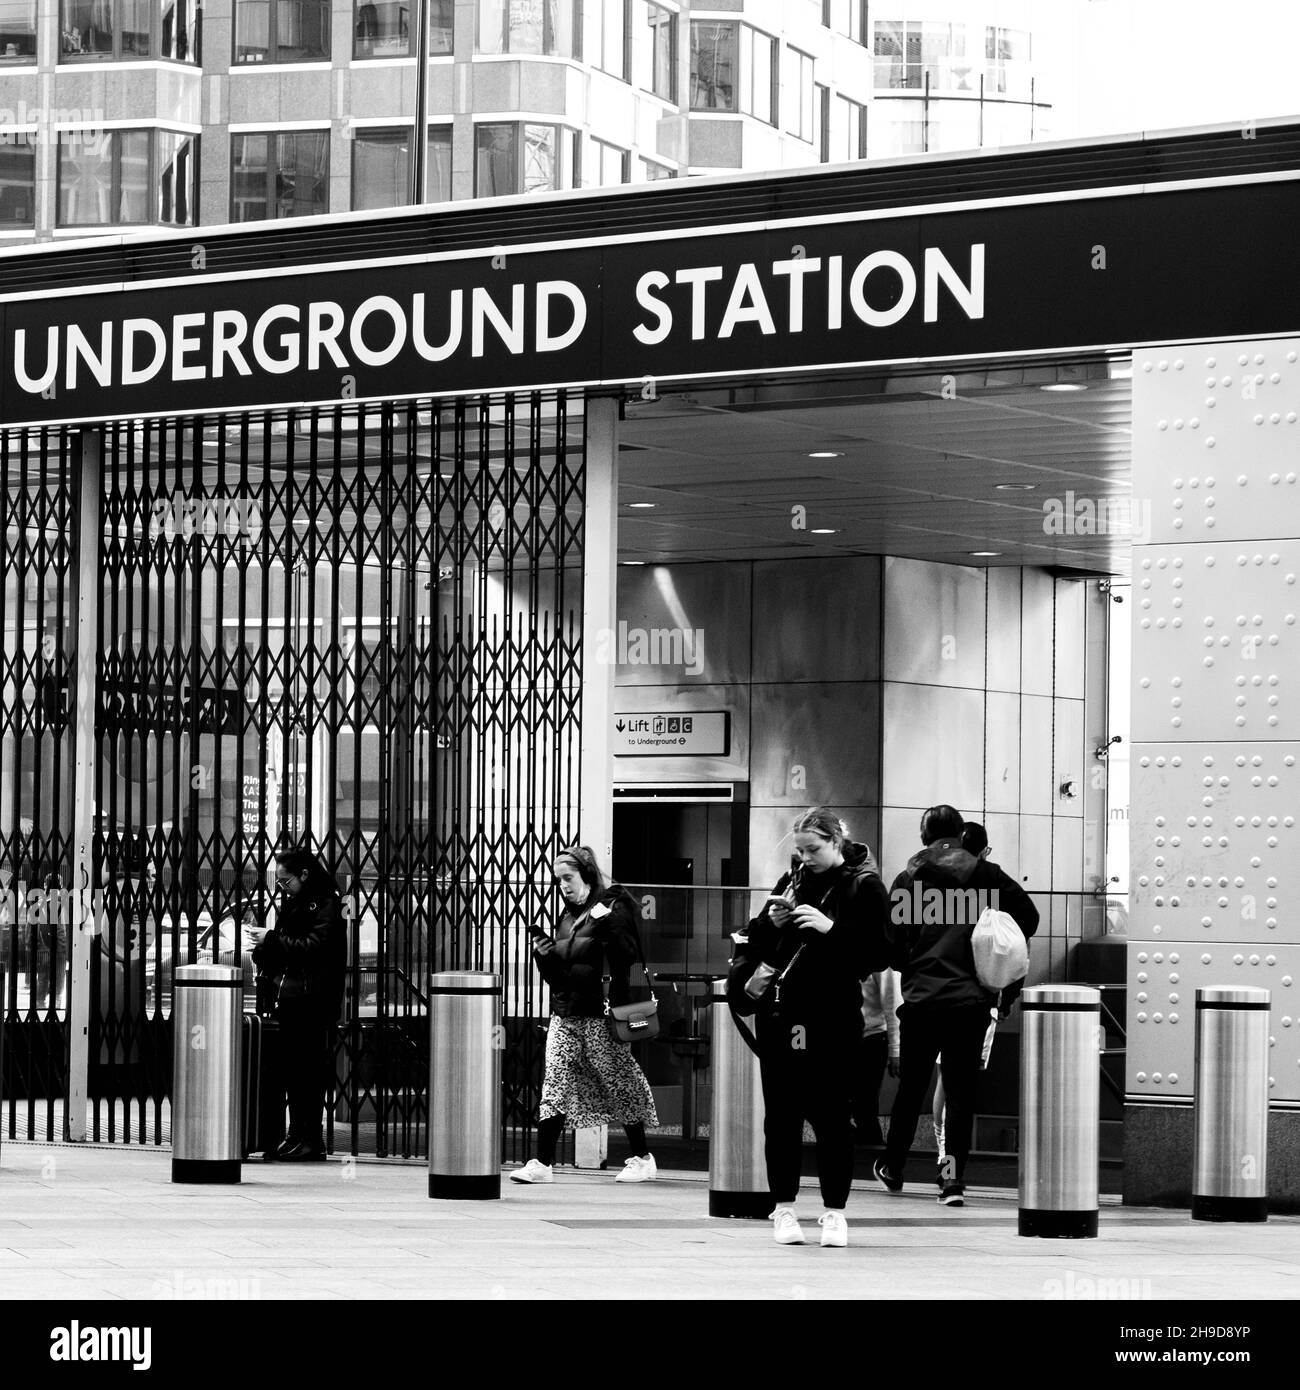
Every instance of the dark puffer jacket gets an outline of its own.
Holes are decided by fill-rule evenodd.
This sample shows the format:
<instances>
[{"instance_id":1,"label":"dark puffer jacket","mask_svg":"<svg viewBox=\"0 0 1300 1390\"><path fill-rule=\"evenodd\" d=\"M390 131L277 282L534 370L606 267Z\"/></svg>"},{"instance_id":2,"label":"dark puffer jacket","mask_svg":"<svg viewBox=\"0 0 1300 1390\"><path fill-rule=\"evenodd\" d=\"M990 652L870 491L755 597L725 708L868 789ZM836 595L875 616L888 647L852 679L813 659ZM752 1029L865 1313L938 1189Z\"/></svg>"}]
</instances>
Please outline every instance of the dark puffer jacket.
<instances>
[{"instance_id":1,"label":"dark puffer jacket","mask_svg":"<svg viewBox=\"0 0 1300 1390\"><path fill-rule=\"evenodd\" d=\"M323 1023L333 1023L341 1015L346 971L347 940L340 899L336 893L322 892L317 886L305 887L299 894L284 901L278 910L276 924L252 954L258 968L277 982L276 999L310 998Z\"/></svg>"},{"instance_id":2,"label":"dark puffer jacket","mask_svg":"<svg viewBox=\"0 0 1300 1390\"><path fill-rule=\"evenodd\" d=\"M540 928L531 929L531 942L538 967L551 992L552 1016L598 1018L604 1014L603 975L610 975L609 996L612 1007L629 1002L631 966L638 960L640 937L640 908L633 896L619 884L613 884L601 894L594 894L580 909L567 908L559 920L553 938Z\"/></svg>"},{"instance_id":3,"label":"dark puffer jacket","mask_svg":"<svg viewBox=\"0 0 1300 1390\"><path fill-rule=\"evenodd\" d=\"M794 882L796 905L813 905L834 921L827 933L798 928L791 922L781 929L770 918L768 905L750 922L744 939L736 938L736 950L727 993L740 1012L750 1011L740 996L756 961L784 970L802 945L804 949L781 982L779 1011L782 1023L814 1023L849 1038L861 1035L862 979L888 965L886 931L889 899L868 848L851 840L844 845L844 863L818 874L799 869L783 875L773 890L779 896ZM757 1013L760 1024L773 1013L777 993L770 984Z\"/></svg>"},{"instance_id":4,"label":"dark puffer jacket","mask_svg":"<svg viewBox=\"0 0 1300 1390\"><path fill-rule=\"evenodd\" d=\"M993 1005L999 994L983 987L976 974L971 938L980 911L986 906L994 906L1013 917L1027 939L1035 934L1040 913L1022 887L996 864L977 859L952 839L938 841L914 855L891 889L891 965L901 972L904 1001L910 1007ZM1020 989L1004 990L1004 1003Z\"/></svg>"}]
</instances>

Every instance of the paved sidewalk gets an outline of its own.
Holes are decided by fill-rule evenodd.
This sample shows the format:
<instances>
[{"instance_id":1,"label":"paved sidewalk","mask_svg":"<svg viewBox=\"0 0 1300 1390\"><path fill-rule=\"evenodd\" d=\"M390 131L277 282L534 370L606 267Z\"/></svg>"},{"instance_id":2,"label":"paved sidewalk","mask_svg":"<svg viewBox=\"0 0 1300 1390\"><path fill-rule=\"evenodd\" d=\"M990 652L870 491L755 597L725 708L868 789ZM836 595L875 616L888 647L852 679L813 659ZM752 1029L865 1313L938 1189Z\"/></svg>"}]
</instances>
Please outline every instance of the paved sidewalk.
<instances>
[{"instance_id":1,"label":"paved sidewalk","mask_svg":"<svg viewBox=\"0 0 1300 1390\"><path fill-rule=\"evenodd\" d=\"M849 1204L850 1248L820 1250L816 1190L808 1185L799 1200L808 1246L776 1247L769 1223L710 1219L705 1174L667 1173L648 1185L615 1184L613 1173L560 1172L551 1186L526 1187L503 1181L500 1202L430 1201L423 1164L335 1158L322 1165L282 1166L248 1162L238 1187L172 1186L169 1151L4 1142L0 1165L0 1299L98 1299L241 1298L271 1300L599 1298L745 1299L1300 1299L1300 1217L1275 1217L1262 1226L1193 1223L1185 1212L1103 1205L1099 1238L1063 1241L1018 1238L1014 1192L975 1188L963 1209L942 1208L922 1184L895 1197L857 1183Z\"/></svg>"}]
</instances>

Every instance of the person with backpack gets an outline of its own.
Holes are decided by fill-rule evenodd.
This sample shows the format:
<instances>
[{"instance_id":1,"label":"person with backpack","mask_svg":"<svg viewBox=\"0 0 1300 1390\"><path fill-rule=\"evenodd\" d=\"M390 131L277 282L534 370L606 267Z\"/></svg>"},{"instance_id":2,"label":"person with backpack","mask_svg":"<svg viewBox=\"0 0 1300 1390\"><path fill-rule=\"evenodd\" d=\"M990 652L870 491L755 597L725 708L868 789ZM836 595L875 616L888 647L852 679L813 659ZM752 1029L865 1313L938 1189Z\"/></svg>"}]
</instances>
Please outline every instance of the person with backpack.
<instances>
[{"instance_id":1,"label":"person with backpack","mask_svg":"<svg viewBox=\"0 0 1300 1390\"><path fill-rule=\"evenodd\" d=\"M799 1188L805 1120L812 1126L816 1141L816 1165L823 1205L821 1245L834 1248L849 1244L845 1210L852 1180L854 1148L852 1113L864 1026L862 980L885 966L887 897L868 846L850 840L842 820L824 808L814 807L793 821L794 862L743 935L735 936L736 950L727 984L728 1001L739 1016L754 1015L765 1116L765 1154L776 1242L785 1245L804 1244L795 1208Z\"/></svg>"},{"instance_id":2,"label":"person with backpack","mask_svg":"<svg viewBox=\"0 0 1300 1390\"><path fill-rule=\"evenodd\" d=\"M282 896L274 927L244 926L243 937L253 945L252 959L272 984L275 1018L279 1024L283 1074L281 1080L288 1107L288 1127L284 1142L263 1156L268 1161L293 1162L324 1161L326 1154L322 1120L332 1055L332 1034L342 1008L346 969L347 941L340 894L332 877L315 856L303 849L288 849L276 854L276 886Z\"/></svg>"},{"instance_id":3,"label":"person with backpack","mask_svg":"<svg viewBox=\"0 0 1300 1390\"><path fill-rule=\"evenodd\" d=\"M565 905L553 935L534 925L529 931L538 971L550 988L551 1004L535 1157L509 1177L516 1183L552 1183L556 1149L565 1124L580 1128L619 1123L624 1126L631 1152L615 1181L634 1184L655 1179L658 1169L646 1139L646 1127L658 1124L652 1091L628 1044L615 1039L606 1022L606 1010L629 1003L631 967L642 955L639 904L623 886L606 880L590 847L576 845L559 852L552 871Z\"/></svg>"},{"instance_id":4,"label":"person with backpack","mask_svg":"<svg viewBox=\"0 0 1300 1390\"><path fill-rule=\"evenodd\" d=\"M983 986L978 977L970 938L983 907L992 906L1010 914L1027 939L1036 931L1040 915L1029 896L1005 871L963 848L964 819L954 807L942 803L925 811L919 828L923 846L894 881L890 896L890 963L902 973L900 1078L883 1155L873 1167L878 1183L891 1194L903 1191L905 1167L930 1077L939 1058L947 1109L944 1139L947 1151L938 1201L953 1207L964 1203L964 1172L970 1148L976 1086L991 1010L996 1010L998 993Z\"/></svg>"}]
</instances>

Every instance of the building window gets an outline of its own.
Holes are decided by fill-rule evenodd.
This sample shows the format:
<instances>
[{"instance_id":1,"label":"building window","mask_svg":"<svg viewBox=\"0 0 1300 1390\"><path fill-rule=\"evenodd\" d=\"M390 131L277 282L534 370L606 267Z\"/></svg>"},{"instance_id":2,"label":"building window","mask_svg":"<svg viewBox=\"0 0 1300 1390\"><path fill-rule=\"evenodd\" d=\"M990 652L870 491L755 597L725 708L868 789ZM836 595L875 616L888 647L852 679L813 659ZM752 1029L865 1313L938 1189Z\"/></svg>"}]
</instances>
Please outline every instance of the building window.
<instances>
[{"instance_id":1,"label":"building window","mask_svg":"<svg viewBox=\"0 0 1300 1390\"><path fill-rule=\"evenodd\" d=\"M60 0L60 61L96 60L113 61L159 58L192 63L199 62L198 40L200 17L199 0L119 0ZM29 0L0 0L0 51L12 59L5 15L22 9Z\"/></svg>"},{"instance_id":2,"label":"building window","mask_svg":"<svg viewBox=\"0 0 1300 1390\"><path fill-rule=\"evenodd\" d=\"M8 131L0 141L0 229L34 228L35 180L35 157L38 138L35 132L20 132Z\"/></svg>"},{"instance_id":3,"label":"building window","mask_svg":"<svg viewBox=\"0 0 1300 1390\"><path fill-rule=\"evenodd\" d=\"M776 118L776 40L750 26L732 21L719 22L693 21L691 28L691 110L740 111L774 125ZM810 59L807 101L811 102L811 63Z\"/></svg>"},{"instance_id":4,"label":"building window","mask_svg":"<svg viewBox=\"0 0 1300 1390\"><path fill-rule=\"evenodd\" d=\"M1029 33L1001 28L987 27L985 31L985 89L987 93L1007 95L1028 95L1028 65L1031 54L1031 42Z\"/></svg>"},{"instance_id":5,"label":"building window","mask_svg":"<svg viewBox=\"0 0 1300 1390\"><path fill-rule=\"evenodd\" d=\"M579 33L580 0L478 0L478 51L484 53L536 54L572 57L580 56Z\"/></svg>"},{"instance_id":6,"label":"building window","mask_svg":"<svg viewBox=\"0 0 1300 1390\"><path fill-rule=\"evenodd\" d=\"M414 56L417 0L355 0L353 57L357 59ZM429 54L435 56L453 53L453 36L454 0L429 0Z\"/></svg>"},{"instance_id":7,"label":"building window","mask_svg":"<svg viewBox=\"0 0 1300 1390\"><path fill-rule=\"evenodd\" d=\"M329 130L235 134L232 138L231 221L238 222L322 214L328 211Z\"/></svg>"},{"instance_id":8,"label":"building window","mask_svg":"<svg viewBox=\"0 0 1300 1390\"><path fill-rule=\"evenodd\" d=\"M330 56L330 0L236 0L234 32L234 60L236 64L326 61Z\"/></svg>"},{"instance_id":9,"label":"building window","mask_svg":"<svg viewBox=\"0 0 1300 1390\"><path fill-rule=\"evenodd\" d=\"M476 126L475 196L498 196L552 191L573 187L579 162L576 148L577 134L555 124L512 123L484 123Z\"/></svg>"},{"instance_id":10,"label":"building window","mask_svg":"<svg viewBox=\"0 0 1300 1390\"><path fill-rule=\"evenodd\" d=\"M677 101L676 72L676 36L677 14L663 7L645 0L633 0L631 45L634 84L672 103Z\"/></svg>"},{"instance_id":11,"label":"building window","mask_svg":"<svg viewBox=\"0 0 1300 1390\"><path fill-rule=\"evenodd\" d=\"M866 0L822 0L822 25L861 43L866 30Z\"/></svg>"},{"instance_id":12,"label":"building window","mask_svg":"<svg viewBox=\"0 0 1300 1390\"><path fill-rule=\"evenodd\" d=\"M593 137L591 141L591 159L584 165L583 176L584 187L602 187L630 183L631 155L628 151Z\"/></svg>"},{"instance_id":13,"label":"building window","mask_svg":"<svg viewBox=\"0 0 1300 1390\"><path fill-rule=\"evenodd\" d=\"M770 124L775 124L777 120L776 87L776 40L746 25L741 28L741 111Z\"/></svg>"},{"instance_id":14,"label":"building window","mask_svg":"<svg viewBox=\"0 0 1300 1390\"><path fill-rule=\"evenodd\" d=\"M588 0L583 19L583 48L587 61L603 71L625 81L629 75L629 16L630 0Z\"/></svg>"},{"instance_id":15,"label":"building window","mask_svg":"<svg viewBox=\"0 0 1300 1390\"><path fill-rule=\"evenodd\" d=\"M36 0L0 0L0 60L6 65L33 63L36 57Z\"/></svg>"},{"instance_id":16,"label":"building window","mask_svg":"<svg viewBox=\"0 0 1300 1390\"><path fill-rule=\"evenodd\" d=\"M830 136L831 110L831 96L829 88L822 84L815 84L815 107L817 128L818 157L820 162L828 162L830 157L831 140Z\"/></svg>"},{"instance_id":17,"label":"building window","mask_svg":"<svg viewBox=\"0 0 1300 1390\"><path fill-rule=\"evenodd\" d=\"M830 104L830 127L828 135L829 161L837 163L850 161L866 157L867 152L867 106L840 95L836 94Z\"/></svg>"},{"instance_id":18,"label":"building window","mask_svg":"<svg viewBox=\"0 0 1300 1390\"><path fill-rule=\"evenodd\" d=\"M783 55L785 68L783 86L788 95L786 118L788 130L797 137L811 143L814 138L814 85L813 80L814 62L813 57L787 45Z\"/></svg>"},{"instance_id":19,"label":"building window","mask_svg":"<svg viewBox=\"0 0 1300 1390\"><path fill-rule=\"evenodd\" d=\"M734 22L692 21L691 26L691 93L690 106L692 110L710 110L737 111L736 79L738 46L738 25Z\"/></svg>"},{"instance_id":20,"label":"building window","mask_svg":"<svg viewBox=\"0 0 1300 1390\"><path fill-rule=\"evenodd\" d=\"M676 171L667 166L642 158L640 162L642 181L647 183L672 179L676 177Z\"/></svg>"},{"instance_id":21,"label":"building window","mask_svg":"<svg viewBox=\"0 0 1300 1390\"><path fill-rule=\"evenodd\" d=\"M876 22L874 28L875 88L921 90L928 84L931 90L978 92L979 84L978 68L974 55L968 53L965 25L934 22L891 20Z\"/></svg>"},{"instance_id":22,"label":"building window","mask_svg":"<svg viewBox=\"0 0 1300 1390\"><path fill-rule=\"evenodd\" d=\"M354 130L352 146L352 209L359 210L405 206L410 203L410 178L411 174L410 127L402 128L363 128ZM451 126L429 127L426 151L426 194L428 203L451 200Z\"/></svg>"},{"instance_id":23,"label":"building window","mask_svg":"<svg viewBox=\"0 0 1300 1390\"><path fill-rule=\"evenodd\" d=\"M196 137L184 133L147 130L61 131L58 137L57 164L57 225L61 227L168 224L193 226Z\"/></svg>"}]
</instances>

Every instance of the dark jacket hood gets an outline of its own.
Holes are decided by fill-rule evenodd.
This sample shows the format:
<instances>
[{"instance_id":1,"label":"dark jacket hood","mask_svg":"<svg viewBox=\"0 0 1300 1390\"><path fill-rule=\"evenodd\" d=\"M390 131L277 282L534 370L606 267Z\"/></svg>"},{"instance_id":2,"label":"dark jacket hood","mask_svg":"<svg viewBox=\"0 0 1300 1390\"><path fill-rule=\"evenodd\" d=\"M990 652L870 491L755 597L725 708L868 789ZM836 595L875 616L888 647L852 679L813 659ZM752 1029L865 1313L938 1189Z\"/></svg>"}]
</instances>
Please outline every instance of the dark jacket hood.
<instances>
[{"instance_id":1,"label":"dark jacket hood","mask_svg":"<svg viewBox=\"0 0 1300 1390\"><path fill-rule=\"evenodd\" d=\"M969 881L980 861L954 841L934 843L922 849L908 861L906 871L911 877L930 882L954 881L963 885Z\"/></svg>"},{"instance_id":2,"label":"dark jacket hood","mask_svg":"<svg viewBox=\"0 0 1300 1390\"><path fill-rule=\"evenodd\" d=\"M842 850L845 866L856 873L868 873L880 876L879 865L869 847L863 843L846 840ZM792 856L791 863L792 871L800 864L798 856Z\"/></svg>"}]
</instances>

